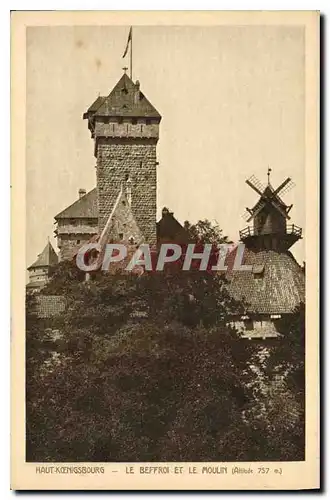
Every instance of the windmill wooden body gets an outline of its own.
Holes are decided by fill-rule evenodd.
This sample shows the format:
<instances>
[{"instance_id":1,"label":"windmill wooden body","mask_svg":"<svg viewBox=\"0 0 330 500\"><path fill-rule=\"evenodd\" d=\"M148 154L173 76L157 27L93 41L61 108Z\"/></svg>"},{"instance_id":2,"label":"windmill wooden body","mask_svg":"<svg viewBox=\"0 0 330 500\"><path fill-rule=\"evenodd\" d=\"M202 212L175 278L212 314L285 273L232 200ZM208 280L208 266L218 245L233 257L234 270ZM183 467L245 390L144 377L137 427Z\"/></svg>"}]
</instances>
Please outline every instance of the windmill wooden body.
<instances>
[{"instance_id":1,"label":"windmill wooden body","mask_svg":"<svg viewBox=\"0 0 330 500\"><path fill-rule=\"evenodd\" d=\"M265 187L253 176L245 182L261 197L251 209L247 209L246 220L252 223L240 231L240 239L245 245L244 264L252 266L251 271L236 271L230 270L227 274L230 291L233 297L244 303L244 314L238 314L232 318L233 324L241 330L244 337L253 338L279 337L277 322L285 315L290 314L305 300L305 276L303 268L298 264L289 250L292 245L302 237L302 229L292 223L289 214L293 205L287 205L281 197L293 187L293 181L289 178L285 179L275 190L270 182L270 168L268 174L268 182Z\"/></svg>"}]
</instances>

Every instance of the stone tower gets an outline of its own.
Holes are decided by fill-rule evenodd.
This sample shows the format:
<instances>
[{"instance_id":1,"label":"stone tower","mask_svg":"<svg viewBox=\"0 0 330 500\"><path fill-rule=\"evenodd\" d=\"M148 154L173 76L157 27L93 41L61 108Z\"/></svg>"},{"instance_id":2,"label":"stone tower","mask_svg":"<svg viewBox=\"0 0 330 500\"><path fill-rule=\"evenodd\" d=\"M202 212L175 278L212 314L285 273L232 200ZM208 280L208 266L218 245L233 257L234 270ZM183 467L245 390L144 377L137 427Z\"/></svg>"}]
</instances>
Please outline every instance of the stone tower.
<instances>
[{"instance_id":1,"label":"stone tower","mask_svg":"<svg viewBox=\"0 0 330 500\"><path fill-rule=\"evenodd\" d=\"M156 148L159 137L159 124L162 117L141 92L139 82L134 83L125 72L107 97L99 96L82 117L88 120L88 127L94 140L94 154L97 160L97 192L98 214L98 229L100 233L105 225L121 189L125 194L133 215L143 236L143 240L151 244L156 244L156 207L157 167Z\"/></svg>"},{"instance_id":2,"label":"stone tower","mask_svg":"<svg viewBox=\"0 0 330 500\"><path fill-rule=\"evenodd\" d=\"M29 272L29 282L27 285L27 289L32 290L37 290L42 288L49 280L52 274L54 268L58 263L58 257L53 247L49 241L45 247L34 263L27 268Z\"/></svg>"}]
</instances>

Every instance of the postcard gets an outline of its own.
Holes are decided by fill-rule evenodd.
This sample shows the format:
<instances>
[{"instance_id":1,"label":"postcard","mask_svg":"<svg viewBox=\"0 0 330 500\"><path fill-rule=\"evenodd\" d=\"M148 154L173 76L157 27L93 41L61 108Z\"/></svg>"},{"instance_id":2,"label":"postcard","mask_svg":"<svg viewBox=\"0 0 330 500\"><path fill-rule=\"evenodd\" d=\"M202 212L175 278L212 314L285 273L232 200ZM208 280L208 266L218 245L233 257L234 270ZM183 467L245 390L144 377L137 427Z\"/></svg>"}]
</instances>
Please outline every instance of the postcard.
<instances>
[{"instance_id":1,"label":"postcard","mask_svg":"<svg viewBox=\"0 0 330 500\"><path fill-rule=\"evenodd\" d=\"M319 488L319 289L318 262L319 229L319 13L315 11L211 12L17 11L11 15L12 306L11 395L11 489L20 490L294 490Z\"/></svg>"}]
</instances>

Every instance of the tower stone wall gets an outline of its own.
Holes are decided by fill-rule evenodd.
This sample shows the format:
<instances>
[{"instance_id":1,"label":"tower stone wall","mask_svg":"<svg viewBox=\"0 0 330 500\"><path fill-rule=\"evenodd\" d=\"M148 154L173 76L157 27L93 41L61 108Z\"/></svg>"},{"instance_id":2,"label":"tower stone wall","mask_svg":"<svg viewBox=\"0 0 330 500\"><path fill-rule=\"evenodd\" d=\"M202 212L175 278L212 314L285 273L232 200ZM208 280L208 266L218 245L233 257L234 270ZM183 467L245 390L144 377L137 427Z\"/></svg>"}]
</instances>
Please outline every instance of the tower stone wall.
<instances>
[{"instance_id":1,"label":"tower stone wall","mask_svg":"<svg viewBox=\"0 0 330 500\"><path fill-rule=\"evenodd\" d=\"M97 180L99 228L99 233L103 229L110 214L115 200L121 187L125 190L128 182L130 183L131 197L131 208L133 214L146 242L156 244L156 214L157 204L156 195L157 191L156 138L141 138L131 137L128 132L127 137L103 137L97 140Z\"/></svg>"}]
</instances>

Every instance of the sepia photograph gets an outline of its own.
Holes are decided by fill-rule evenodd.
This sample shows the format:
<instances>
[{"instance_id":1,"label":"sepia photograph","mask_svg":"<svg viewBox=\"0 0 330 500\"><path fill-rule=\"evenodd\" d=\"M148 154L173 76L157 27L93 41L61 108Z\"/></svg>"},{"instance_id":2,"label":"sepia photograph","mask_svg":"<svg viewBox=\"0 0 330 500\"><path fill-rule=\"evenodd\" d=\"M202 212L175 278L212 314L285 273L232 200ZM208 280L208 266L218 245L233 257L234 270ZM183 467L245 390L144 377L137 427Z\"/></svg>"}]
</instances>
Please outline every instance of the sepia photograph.
<instances>
[{"instance_id":1,"label":"sepia photograph","mask_svg":"<svg viewBox=\"0 0 330 500\"><path fill-rule=\"evenodd\" d=\"M307 160L306 131L307 95L306 26L294 22L197 23L135 23L128 17L126 23L62 23L28 25L25 32L25 156L24 413L24 462L37 465L36 475L49 474L53 465L86 465L93 476L102 474L102 464L140 463L139 472L170 475L176 462L206 463L200 474L281 475L286 462L306 462L306 344L305 340L306 280L310 264L306 247L307 213L309 209L307 168L317 176L318 166ZM157 465L152 472L142 464Z\"/></svg>"}]
</instances>

